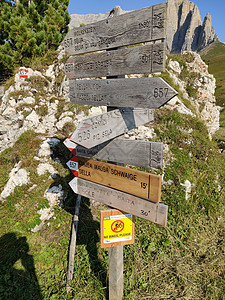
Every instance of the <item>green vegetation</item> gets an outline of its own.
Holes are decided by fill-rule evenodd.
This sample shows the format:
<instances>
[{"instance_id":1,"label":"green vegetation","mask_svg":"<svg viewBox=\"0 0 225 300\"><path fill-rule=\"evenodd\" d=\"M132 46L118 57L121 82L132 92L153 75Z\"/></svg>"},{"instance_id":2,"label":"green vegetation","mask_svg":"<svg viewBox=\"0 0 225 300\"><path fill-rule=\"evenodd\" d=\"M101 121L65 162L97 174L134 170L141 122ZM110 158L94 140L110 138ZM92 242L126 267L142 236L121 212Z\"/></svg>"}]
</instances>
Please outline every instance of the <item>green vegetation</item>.
<instances>
[{"instance_id":1,"label":"green vegetation","mask_svg":"<svg viewBox=\"0 0 225 300\"><path fill-rule=\"evenodd\" d=\"M204 50L201 54L202 59L209 65L209 72L215 76L216 80L216 89L215 93L216 99L216 103L217 105L222 107L224 109L221 111L220 118L220 130L216 133L216 137L218 140L222 138L223 141L225 141L225 137L224 139L225 133L225 98L225 45L222 43L218 42L213 44Z\"/></svg>"},{"instance_id":2,"label":"green vegetation","mask_svg":"<svg viewBox=\"0 0 225 300\"><path fill-rule=\"evenodd\" d=\"M224 241L224 208L225 162L224 155L218 152L217 144L209 140L204 122L194 117L182 115L175 111L161 109L156 112L155 141L161 141L168 144L170 152L164 155L167 161L170 156L170 162L164 170L164 180L169 183L163 186L162 195L162 203L169 205L168 226L164 228L136 217L135 232L136 230L135 245L124 246L124 299L173 299L177 298L204 299L223 299L224 261L223 245ZM80 212L75 263L74 277L71 283L71 294L66 296L66 273L68 248L70 235L71 215L74 210L75 196L67 184L73 177L65 166L71 154L61 142L54 151L61 162L51 162L60 175L55 180L51 179L48 173L39 177L36 173L37 161L33 159L40 147L41 137L29 130L23 134L13 148L7 149L0 154L0 191L6 183L10 172L16 161L21 160L23 165L30 173L30 183L16 189L1 206L1 233L0 244L4 250L0 255L0 266L2 266L0 295L2 299L29 299L31 294L33 299L103 299L107 299L108 269L108 250L99 247L100 208L91 205L89 199L83 198ZM37 210L49 206L43 195L45 190L54 184L62 184L67 193L67 200L63 202L63 208L54 206L55 216L38 233L33 233L29 230L41 222ZM185 180L189 180L193 186L188 199L185 199L185 190L183 186ZM66 124L66 128L72 124Z\"/></svg>"},{"instance_id":3,"label":"green vegetation","mask_svg":"<svg viewBox=\"0 0 225 300\"><path fill-rule=\"evenodd\" d=\"M196 109L188 99L184 98L183 93L178 85L174 84L174 82L172 78L170 76L167 70L166 70L159 75L155 75L153 76L158 76L165 80L167 83L177 91L179 99L186 105L186 107L190 109L194 112L196 112Z\"/></svg>"},{"instance_id":4,"label":"green vegetation","mask_svg":"<svg viewBox=\"0 0 225 300\"><path fill-rule=\"evenodd\" d=\"M168 145L169 151L164 154L167 163L163 171L150 171L163 174L162 202L169 207L167 228L163 228L140 218L136 218L135 229L135 244L124 247L124 300L152 299L224 299L224 242L225 156L219 151L217 143L209 139L207 129L204 122L198 118L180 114L175 110L164 109L156 110L154 128L156 135L154 139ZM68 184L74 176L68 170L66 163L72 155L61 141L54 149L52 157L58 157L57 161L50 161L58 174L53 180L48 172L41 176L37 176L37 167L40 162L34 158L38 153L41 144L45 137L30 130L23 133L13 147L0 152L0 193L9 179L10 170L20 161L29 173L30 183L17 188L1 205L0 221L0 299L72 299L108 299L108 249L100 249L100 209L105 209L105 206L92 205L89 199L83 198L80 210L74 273L74 277L71 283L71 293L66 295L66 274L71 222L75 204L75 196ZM48 208L49 204L44 195L47 188L61 184L65 193L65 199L59 204L54 206L54 217L47 221L39 232L33 233L32 229L41 222L38 210ZM173 55L172 59L177 60L183 68L180 77L188 82L188 94L194 96L195 91L192 86L197 75L193 73L189 74L185 63L193 61L192 55ZM70 111L78 113L82 111L87 114L91 106L71 105L63 97L52 96L50 102L58 101L56 116L58 120L63 112ZM47 78L31 77L26 83L39 90L41 98L50 82ZM194 113L195 109L189 101L185 99L166 71L159 75L178 91L179 97ZM74 129L74 123L68 122L56 136L66 138ZM38 56L34 65L41 70L48 59L46 55ZM36 110L40 117L47 115L48 105L43 105ZM186 180L190 181L192 187L188 198L183 184ZM16 99L27 96L26 92L20 94L15 92L11 95ZM63 77L62 71L56 79L56 86L60 84ZM51 59L55 60L56 52L52 51ZM35 5L39 3L43 5L42 1L33 1ZM25 105L22 108L28 108L33 106ZM225 122L222 116L221 123ZM24 115L29 113L24 110Z\"/></svg>"},{"instance_id":5,"label":"green vegetation","mask_svg":"<svg viewBox=\"0 0 225 300\"><path fill-rule=\"evenodd\" d=\"M48 113L48 106L46 105L43 105L39 106L36 110L37 114L42 117L46 116Z\"/></svg>"},{"instance_id":6,"label":"green vegetation","mask_svg":"<svg viewBox=\"0 0 225 300\"><path fill-rule=\"evenodd\" d=\"M31 65L33 59L37 57L43 57L48 51L48 54L59 46L68 30L68 24L70 19L68 11L69 0L60 1L56 0L52 1L36 0L31 1L23 0L14 1L8 0L3 0L0 4L1 15L0 26L0 67L4 74L14 71L15 65L24 65L27 67Z\"/></svg>"},{"instance_id":7,"label":"green vegetation","mask_svg":"<svg viewBox=\"0 0 225 300\"><path fill-rule=\"evenodd\" d=\"M186 63L190 63L193 62L194 58L192 54L188 53L190 54L167 54L168 59L167 60L166 64L168 65L168 62L170 58L175 61L178 61L181 68L181 72L178 77L187 84L186 86L186 90L189 96L195 98L197 93L197 91L194 85L195 80L199 78L199 74L192 72L189 71Z\"/></svg>"},{"instance_id":8,"label":"green vegetation","mask_svg":"<svg viewBox=\"0 0 225 300\"><path fill-rule=\"evenodd\" d=\"M225 45L222 43L216 43L210 48L209 48L207 52L203 52L201 55L203 59L209 66L209 72L215 76L217 86L215 94L217 102L217 105L224 107L225 105Z\"/></svg>"}]
</instances>

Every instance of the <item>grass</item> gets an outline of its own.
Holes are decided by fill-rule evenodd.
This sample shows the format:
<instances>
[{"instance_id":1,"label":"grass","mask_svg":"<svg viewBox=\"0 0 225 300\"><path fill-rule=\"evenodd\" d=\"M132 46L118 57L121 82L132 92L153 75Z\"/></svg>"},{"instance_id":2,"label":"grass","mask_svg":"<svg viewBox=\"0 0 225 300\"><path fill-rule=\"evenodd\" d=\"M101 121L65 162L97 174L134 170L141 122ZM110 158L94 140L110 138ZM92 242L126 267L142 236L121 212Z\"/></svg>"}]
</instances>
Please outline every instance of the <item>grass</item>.
<instances>
[{"instance_id":1,"label":"grass","mask_svg":"<svg viewBox=\"0 0 225 300\"><path fill-rule=\"evenodd\" d=\"M223 43L217 42L212 45L207 49L201 53L201 56L204 61L209 65L209 72L215 76L216 80L216 89L215 93L216 99L216 103L217 105L222 107L223 109L220 115L220 127L220 133L217 134L217 138L221 136L223 143L225 140L224 138L225 134L225 128L224 130L225 124L225 77L225 46Z\"/></svg>"},{"instance_id":2,"label":"grass","mask_svg":"<svg viewBox=\"0 0 225 300\"><path fill-rule=\"evenodd\" d=\"M164 181L172 180L172 184L163 186L161 201L169 206L168 226L164 228L136 217L135 232L135 244L124 247L124 299L223 299L224 261L223 245L224 241L224 207L225 161L224 156L218 152L217 144L209 140L206 127L201 120L165 109L161 109L156 112L155 132L158 134L154 141L162 141L168 144L173 158L164 171ZM2 272L0 276L1 283L0 294L2 299L107 299L108 291L108 249L100 249L100 208L92 205L88 199L83 198L80 211L75 263L74 277L71 283L71 295L66 295L66 273L71 221L71 214L74 210L75 196L67 184L73 177L65 166L71 154L60 142L55 152L61 162L51 162L60 174L55 181L46 174L39 177L36 173L37 162L33 158L40 147L41 137L29 130L21 136L15 146L0 153L0 184L1 190L8 179L8 175L15 162L20 160L30 173L30 183L15 190L1 206L1 224L0 231L1 259ZM33 233L29 230L41 222L36 210L49 206L43 195L46 188L62 183L68 197L63 203L63 209L57 206L54 207L55 216L43 228L40 232ZM189 199L185 200L185 191L182 185L188 179L193 186ZM188 133L189 128L193 128L192 133ZM35 188L30 190L35 183Z\"/></svg>"},{"instance_id":3,"label":"grass","mask_svg":"<svg viewBox=\"0 0 225 300\"><path fill-rule=\"evenodd\" d=\"M186 90L189 96L195 98L197 93L197 89L193 87L195 80L199 78L199 74L194 72L189 71L186 63L189 63L193 62L194 58L194 56L193 55L189 53L190 54L167 54L167 59L166 64L168 67L168 63L171 58L174 61L178 61L181 68L181 72L178 77L180 79L186 83Z\"/></svg>"},{"instance_id":4,"label":"grass","mask_svg":"<svg viewBox=\"0 0 225 300\"><path fill-rule=\"evenodd\" d=\"M58 51L54 50L48 50L46 54L43 55L45 56L34 57L32 60L32 62L29 62L29 64L31 68L41 72L44 70L47 70L48 66L53 64L57 62Z\"/></svg>"},{"instance_id":5,"label":"grass","mask_svg":"<svg viewBox=\"0 0 225 300\"><path fill-rule=\"evenodd\" d=\"M215 43L213 47L209 49L207 53L203 53L202 56L203 60L209 65L209 72L215 76L217 86L215 94L217 102L217 105L224 107L225 105L225 45L222 43Z\"/></svg>"},{"instance_id":6,"label":"grass","mask_svg":"<svg viewBox=\"0 0 225 300\"><path fill-rule=\"evenodd\" d=\"M153 76L158 76L163 79L172 87L177 91L179 99L183 100L182 101L188 109L189 108L192 112L196 113L196 109L192 103L188 99L184 98L183 93L178 85L174 84L174 82L172 78L170 76L167 70L166 70L159 75L155 75Z\"/></svg>"},{"instance_id":7,"label":"grass","mask_svg":"<svg viewBox=\"0 0 225 300\"><path fill-rule=\"evenodd\" d=\"M39 106L36 111L38 115L43 117L47 115L48 113L48 106L46 105L41 105L43 106Z\"/></svg>"},{"instance_id":8,"label":"grass","mask_svg":"<svg viewBox=\"0 0 225 300\"><path fill-rule=\"evenodd\" d=\"M135 227L135 244L124 247L124 300L152 299L224 299L224 242L225 156L221 154L215 141L209 140L205 123L196 117L182 115L177 112L163 108L155 111L154 129L156 134L154 141L160 141L169 146L169 163L163 171L165 182L171 182L162 186L162 201L169 209L167 228L163 228L140 218L136 218ZM30 130L21 135L13 148L9 148L0 153L0 193L9 179L10 171L18 161L22 161L22 167L29 171L30 183L16 188L1 206L0 215L0 299L78 299L108 299L108 249L100 249L100 210L106 207L102 205L96 207L87 198L82 198L79 219L74 275L71 285L71 293L66 295L66 275L71 223L76 197L67 183L73 178L66 165L71 155L61 141L53 151L52 157L58 157L57 161L50 161L59 174L52 180L49 173L39 176L37 174L38 161L33 158L37 155L44 137ZM50 187L61 184L67 197L58 205L54 206L54 217L49 220L39 232L34 233L30 230L40 223L40 216L36 211L49 205L43 193ZM58 100L57 119L65 111L88 112L89 106L71 105L61 98L54 96L50 101ZM166 71L160 76L178 91L180 97L190 109L195 110L190 102L184 99L181 91L174 84ZM193 186L188 199L185 198L185 190L182 184L188 179ZM67 123L59 134L65 137L74 129L72 123ZM34 82L42 92L47 81L36 78ZM46 111L44 106L40 114L45 115ZM183 56L180 64L185 64Z\"/></svg>"},{"instance_id":9,"label":"grass","mask_svg":"<svg viewBox=\"0 0 225 300\"><path fill-rule=\"evenodd\" d=\"M37 76L32 76L29 78L25 78L26 82L29 82L32 87L33 88L38 90L41 95L45 96L46 94L46 88L48 87L49 83L49 82L45 77Z\"/></svg>"}]
</instances>

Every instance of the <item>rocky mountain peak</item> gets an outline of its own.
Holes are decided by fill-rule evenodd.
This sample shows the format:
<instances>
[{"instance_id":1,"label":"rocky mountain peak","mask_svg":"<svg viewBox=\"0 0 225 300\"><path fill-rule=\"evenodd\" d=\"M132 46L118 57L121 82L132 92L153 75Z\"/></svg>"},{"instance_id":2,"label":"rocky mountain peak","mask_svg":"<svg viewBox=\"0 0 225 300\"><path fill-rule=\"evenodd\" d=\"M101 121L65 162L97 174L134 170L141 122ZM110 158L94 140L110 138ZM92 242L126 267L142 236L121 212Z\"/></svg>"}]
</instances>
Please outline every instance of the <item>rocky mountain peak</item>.
<instances>
[{"instance_id":1,"label":"rocky mountain peak","mask_svg":"<svg viewBox=\"0 0 225 300\"><path fill-rule=\"evenodd\" d=\"M202 22L200 13L198 7L192 2L188 0L168 0L168 5L167 16L168 20L167 27L167 48L169 52L178 53L184 51L199 51L204 48L208 45L215 41L218 41L218 38L211 23L211 15L208 13L204 19L204 22Z\"/></svg>"}]
</instances>

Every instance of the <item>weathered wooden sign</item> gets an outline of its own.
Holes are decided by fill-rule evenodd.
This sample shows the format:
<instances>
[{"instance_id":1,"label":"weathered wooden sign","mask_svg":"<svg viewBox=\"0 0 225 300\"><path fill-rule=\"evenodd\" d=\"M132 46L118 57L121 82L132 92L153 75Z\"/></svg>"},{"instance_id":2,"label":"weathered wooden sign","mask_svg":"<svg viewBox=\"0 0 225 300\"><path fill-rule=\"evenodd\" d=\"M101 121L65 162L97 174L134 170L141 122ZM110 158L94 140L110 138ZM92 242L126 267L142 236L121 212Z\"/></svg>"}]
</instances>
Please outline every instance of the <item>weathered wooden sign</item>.
<instances>
[{"instance_id":1,"label":"weathered wooden sign","mask_svg":"<svg viewBox=\"0 0 225 300\"><path fill-rule=\"evenodd\" d=\"M70 57L65 64L64 69L65 73L70 79L90 77L98 77L111 76L131 74L146 73L153 73L160 72L164 71L165 65L165 43L161 43L142 46L131 47L126 49L113 50L105 52L90 54L92 55L85 55L73 57Z\"/></svg>"},{"instance_id":2,"label":"weathered wooden sign","mask_svg":"<svg viewBox=\"0 0 225 300\"><path fill-rule=\"evenodd\" d=\"M157 77L151 77L149 78L128 78L124 79L90 80L70 80L69 87L69 93L70 102L75 104L92 105L117 106L140 108L150 108L152 109L159 108L175 96L177 92L161 78Z\"/></svg>"},{"instance_id":3,"label":"weathered wooden sign","mask_svg":"<svg viewBox=\"0 0 225 300\"><path fill-rule=\"evenodd\" d=\"M71 55L86 53L101 50L134 44L149 41L159 40L165 38L166 2L161 4L145 8L128 13L101 21L70 30L67 34L63 42L65 50Z\"/></svg>"},{"instance_id":4,"label":"weathered wooden sign","mask_svg":"<svg viewBox=\"0 0 225 300\"><path fill-rule=\"evenodd\" d=\"M163 226L165 227L167 222L168 206L160 203L155 203L117 190L79 178L80 177L75 177L69 184L74 192L85 197L90 198L97 201L118 209L132 214L144 219Z\"/></svg>"},{"instance_id":5,"label":"weathered wooden sign","mask_svg":"<svg viewBox=\"0 0 225 300\"><path fill-rule=\"evenodd\" d=\"M83 147L90 148L114 138L128 131L153 120L153 114L152 110L145 109L119 108L106 113L86 119L80 122L77 128L71 137L71 141L83 146Z\"/></svg>"},{"instance_id":6,"label":"weathered wooden sign","mask_svg":"<svg viewBox=\"0 0 225 300\"><path fill-rule=\"evenodd\" d=\"M160 202L161 192L161 187L162 177L158 175L155 175L137 170L102 162L97 161L82 157L77 157L78 166L78 170L71 169L75 176L97 183L125 192L156 202Z\"/></svg>"},{"instance_id":7,"label":"weathered wooden sign","mask_svg":"<svg viewBox=\"0 0 225 300\"><path fill-rule=\"evenodd\" d=\"M122 245L133 244L134 242L134 225L135 220L133 215L124 213L118 210L112 209L111 210L107 210L101 211L101 221L100 226L101 240L101 248L110 247L120 246Z\"/></svg>"},{"instance_id":8,"label":"weathered wooden sign","mask_svg":"<svg viewBox=\"0 0 225 300\"><path fill-rule=\"evenodd\" d=\"M94 158L99 159L136 166L152 169L162 169L163 161L163 143L139 140L132 140L121 138L116 138L110 141L101 144L89 149L76 144L69 139L71 138L67 138L64 143L71 152L75 155Z\"/></svg>"}]
</instances>

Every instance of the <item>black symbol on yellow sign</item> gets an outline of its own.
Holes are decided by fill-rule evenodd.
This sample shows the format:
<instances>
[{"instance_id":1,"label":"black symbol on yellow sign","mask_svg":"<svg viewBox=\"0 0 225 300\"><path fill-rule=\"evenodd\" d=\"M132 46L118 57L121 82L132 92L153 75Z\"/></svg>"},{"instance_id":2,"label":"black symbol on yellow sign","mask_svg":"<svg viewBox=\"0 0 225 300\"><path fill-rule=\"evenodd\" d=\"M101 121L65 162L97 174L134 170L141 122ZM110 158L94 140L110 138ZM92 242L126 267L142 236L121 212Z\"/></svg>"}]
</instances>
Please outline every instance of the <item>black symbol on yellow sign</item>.
<instances>
[{"instance_id":1,"label":"black symbol on yellow sign","mask_svg":"<svg viewBox=\"0 0 225 300\"><path fill-rule=\"evenodd\" d=\"M124 222L120 220L117 220L113 222L111 226L111 230L116 233L117 233L121 232L124 228Z\"/></svg>"}]
</instances>

